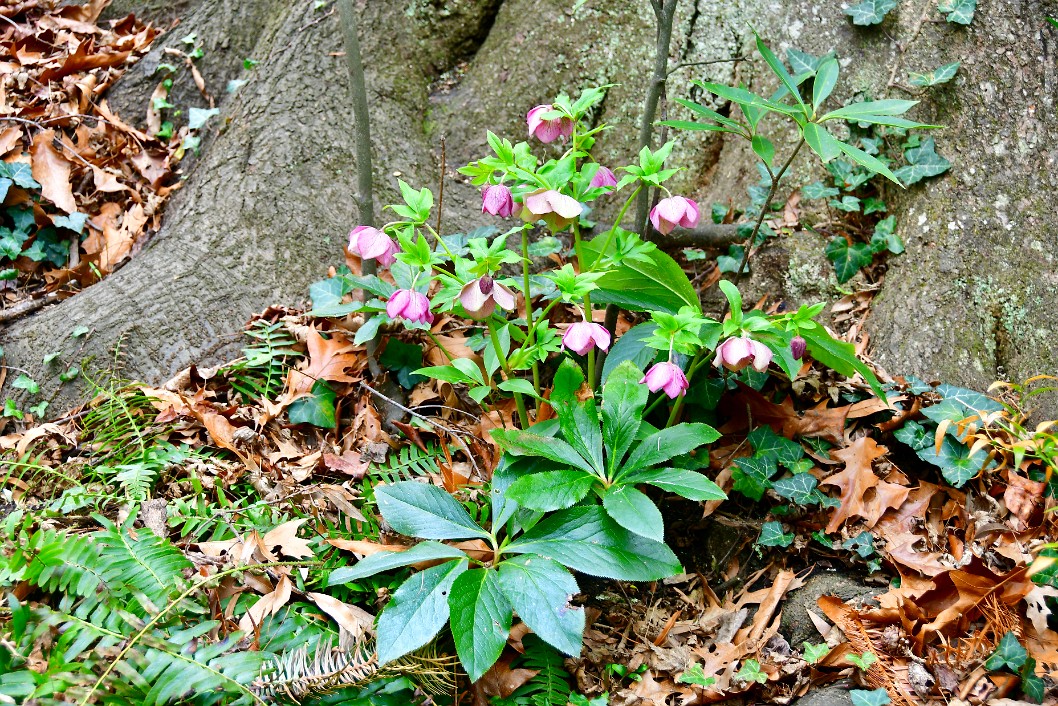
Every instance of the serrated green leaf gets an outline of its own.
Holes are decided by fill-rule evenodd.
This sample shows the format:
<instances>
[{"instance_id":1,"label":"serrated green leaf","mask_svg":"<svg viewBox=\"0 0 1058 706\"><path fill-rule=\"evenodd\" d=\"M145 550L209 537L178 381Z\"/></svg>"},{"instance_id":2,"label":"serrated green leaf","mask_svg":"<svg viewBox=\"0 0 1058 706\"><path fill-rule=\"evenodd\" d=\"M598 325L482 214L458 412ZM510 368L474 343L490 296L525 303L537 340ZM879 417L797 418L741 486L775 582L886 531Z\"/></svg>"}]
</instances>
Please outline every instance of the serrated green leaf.
<instances>
[{"instance_id":1,"label":"serrated green leaf","mask_svg":"<svg viewBox=\"0 0 1058 706\"><path fill-rule=\"evenodd\" d=\"M552 511L571 507L586 496L598 478L594 475L582 470L559 470L533 473L524 476L515 481L507 491L508 497L527 508L540 511Z\"/></svg>"},{"instance_id":2,"label":"serrated green leaf","mask_svg":"<svg viewBox=\"0 0 1058 706\"><path fill-rule=\"evenodd\" d=\"M490 535L478 526L463 507L449 493L438 487L414 481L402 481L391 485L376 488L375 496L381 514L394 530L402 534L435 540L452 539L488 538Z\"/></svg>"},{"instance_id":3,"label":"serrated green leaf","mask_svg":"<svg viewBox=\"0 0 1058 706\"><path fill-rule=\"evenodd\" d=\"M648 484L679 495L694 501L708 501L723 500L728 497L717 484L698 472L680 469L648 469L631 473L623 479L626 484Z\"/></svg>"},{"instance_id":4,"label":"serrated green leaf","mask_svg":"<svg viewBox=\"0 0 1058 706\"><path fill-rule=\"evenodd\" d=\"M618 366L607 379L603 389L602 414L602 439L607 452L607 476L612 477L631 446L641 425L643 411L646 405L649 392L644 384L639 384L643 373L631 362L626 360Z\"/></svg>"},{"instance_id":5,"label":"serrated green leaf","mask_svg":"<svg viewBox=\"0 0 1058 706\"><path fill-rule=\"evenodd\" d=\"M645 495L630 485L623 484L610 486L602 495L603 505L610 517L627 530L659 542L664 541L664 524L662 516L654 503Z\"/></svg>"},{"instance_id":6,"label":"serrated green leaf","mask_svg":"<svg viewBox=\"0 0 1058 706\"><path fill-rule=\"evenodd\" d=\"M720 437L720 433L709 425L698 423L683 423L659 431L647 437L634 449L621 469L621 475L645 468L661 464L670 459L690 452L715 441Z\"/></svg>"},{"instance_id":7,"label":"serrated green leaf","mask_svg":"<svg viewBox=\"0 0 1058 706\"><path fill-rule=\"evenodd\" d=\"M592 465L578 454L571 445L560 439L542 436L529 432L518 430L493 430L492 439L505 451L517 456L537 456L549 459L565 467L577 468L593 475L595 471Z\"/></svg>"},{"instance_id":8,"label":"serrated green leaf","mask_svg":"<svg viewBox=\"0 0 1058 706\"><path fill-rule=\"evenodd\" d=\"M573 576L559 563L541 556L526 554L505 560L499 566L499 584L521 620L546 642L565 654L575 657L580 654L585 623L584 608L570 606L570 599L580 591Z\"/></svg>"},{"instance_id":9,"label":"serrated green leaf","mask_svg":"<svg viewBox=\"0 0 1058 706\"><path fill-rule=\"evenodd\" d=\"M640 581L656 580L679 573L682 569L678 560L667 546L628 531L612 520L600 505L575 507L551 515L509 545L505 551L512 554L539 554L582 573L619 580Z\"/></svg>"},{"instance_id":10,"label":"serrated green leaf","mask_svg":"<svg viewBox=\"0 0 1058 706\"><path fill-rule=\"evenodd\" d=\"M458 656L471 681L478 681L498 659L507 641L512 623L512 607L500 586L497 571L490 569L471 569L460 574L454 581L448 600L450 612L450 625Z\"/></svg>"},{"instance_id":11,"label":"serrated green leaf","mask_svg":"<svg viewBox=\"0 0 1058 706\"><path fill-rule=\"evenodd\" d=\"M460 550L434 541L424 541L404 551L382 551L366 557L353 566L340 567L332 572L328 579L328 586L346 583L396 568L400 568L421 562L442 559L460 559L466 555Z\"/></svg>"},{"instance_id":12,"label":"serrated green leaf","mask_svg":"<svg viewBox=\"0 0 1058 706\"><path fill-rule=\"evenodd\" d=\"M455 580L468 569L468 560L460 559L426 569L410 577L394 592L390 601L379 617L377 627L377 652L380 665L384 664L426 645L448 621L450 614L448 599Z\"/></svg>"}]
</instances>

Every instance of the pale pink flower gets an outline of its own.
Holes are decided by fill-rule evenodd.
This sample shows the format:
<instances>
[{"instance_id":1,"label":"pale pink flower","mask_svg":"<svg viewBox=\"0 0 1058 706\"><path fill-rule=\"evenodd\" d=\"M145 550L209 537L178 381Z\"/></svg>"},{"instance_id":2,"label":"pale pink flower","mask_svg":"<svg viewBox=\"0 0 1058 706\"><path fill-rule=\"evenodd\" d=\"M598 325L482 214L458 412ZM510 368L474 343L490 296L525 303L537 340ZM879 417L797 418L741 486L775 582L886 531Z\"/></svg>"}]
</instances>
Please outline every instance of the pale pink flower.
<instances>
[{"instance_id":1,"label":"pale pink flower","mask_svg":"<svg viewBox=\"0 0 1058 706\"><path fill-rule=\"evenodd\" d=\"M394 255L399 251L397 244L388 236L380 230L367 226L358 226L349 233L348 251L365 259L374 259L384 266L391 266L395 261Z\"/></svg>"},{"instance_id":2,"label":"pale pink flower","mask_svg":"<svg viewBox=\"0 0 1058 706\"><path fill-rule=\"evenodd\" d=\"M572 119L566 116L550 119L543 119L543 115L553 110L553 106L549 104L543 104L535 107L527 113L527 120L529 136L535 137L546 144L560 138L564 141L572 135L573 127Z\"/></svg>"},{"instance_id":3,"label":"pale pink flower","mask_svg":"<svg viewBox=\"0 0 1058 706\"><path fill-rule=\"evenodd\" d=\"M753 368L759 372L767 370L773 356L772 351L762 343L746 336L729 338L717 348L714 364L717 368L724 367L735 372L739 371L752 364Z\"/></svg>"},{"instance_id":4,"label":"pale pink flower","mask_svg":"<svg viewBox=\"0 0 1058 706\"><path fill-rule=\"evenodd\" d=\"M389 299L386 306L387 315L393 319L401 318L413 323L433 323L434 316L430 309L430 303L427 297L423 294L413 290L403 289L397 289Z\"/></svg>"},{"instance_id":5,"label":"pale pink flower","mask_svg":"<svg viewBox=\"0 0 1058 706\"><path fill-rule=\"evenodd\" d=\"M523 196L523 207L520 214L523 220L530 223L543 219L550 229L557 232L564 229L578 217L583 211L583 206L576 200L555 190L541 189Z\"/></svg>"},{"instance_id":6,"label":"pale pink flower","mask_svg":"<svg viewBox=\"0 0 1058 706\"><path fill-rule=\"evenodd\" d=\"M565 332L562 339L562 346L580 355L584 355L596 345L603 351L607 351L611 341L610 332L602 325L585 321L581 321L570 325Z\"/></svg>"},{"instance_id":7,"label":"pale pink flower","mask_svg":"<svg viewBox=\"0 0 1058 706\"><path fill-rule=\"evenodd\" d=\"M516 300L515 293L509 288L502 284L496 282L490 277L486 275L463 286L459 296L460 302L470 318L481 321L491 315L497 306L506 311L514 311Z\"/></svg>"},{"instance_id":8,"label":"pale pink flower","mask_svg":"<svg viewBox=\"0 0 1058 706\"><path fill-rule=\"evenodd\" d=\"M512 215L514 204L511 192L509 188L501 184L486 186L482 191L482 213L489 213L493 215L505 218Z\"/></svg>"},{"instance_id":9,"label":"pale pink flower","mask_svg":"<svg viewBox=\"0 0 1058 706\"><path fill-rule=\"evenodd\" d=\"M670 233L677 225L686 228L692 228L698 224L700 215L698 206L695 201L679 196L673 196L661 200L651 211L649 217L655 229L664 234Z\"/></svg>"},{"instance_id":10,"label":"pale pink flower","mask_svg":"<svg viewBox=\"0 0 1058 706\"><path fill-rule=\"evenodd\" d=\"M646 384L652 393L661 389L672 399L676 399L688 389L689 383L683 371L679 366L669 362L661 362L652 366L640 381L641 384Z\"/></svg>"},{"instance_id":11,"label":"pale pink flower","mask_svg":"<svg viewBox=\"0 0 1058 706\"><path fill-rule=\"evenodd\" d=\"M608 168L601 165L591 180L589 186L593 188L613 187L617 185L617 180L615 174Z\"/></svg>"}]
</instances>

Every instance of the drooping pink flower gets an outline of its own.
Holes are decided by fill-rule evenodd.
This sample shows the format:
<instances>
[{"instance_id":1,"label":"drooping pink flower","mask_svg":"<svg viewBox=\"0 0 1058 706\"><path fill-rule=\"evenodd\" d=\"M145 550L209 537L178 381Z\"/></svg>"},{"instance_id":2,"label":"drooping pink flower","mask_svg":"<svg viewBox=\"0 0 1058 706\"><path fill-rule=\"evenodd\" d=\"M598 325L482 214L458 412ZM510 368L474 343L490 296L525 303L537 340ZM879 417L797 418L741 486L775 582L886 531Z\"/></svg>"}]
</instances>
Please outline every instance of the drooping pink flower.
<instances>
[{"instance_id":1,"label":"drooping pink flower","mask_svg":"<svg viewBox=\"0 0 1058 706\"><path fill-rule=\"evenodd\" d=\"M482 191L482 213L486 213L505 218L511 216L514 207L514 203L510 189L502 184L486 186Z\"/></svg>"},{"instance_id":2,"label":"drooping pink flower","mask_svg":"<svg viewBox=\"0 0 1058 706\"><path fill-rule=\"evenodd\" d=\"M365 259L374 259L384 266L391 266L395 261L395 254L400 251L394 240L380 230L367 226L358 226L349 233L348 251Z\"/></svg>"},{"instance_id":3,"label":"drooping pink flower","mask_svg":"<svg viewBox=\"0 0 1058 706\"><path fill-rule=\"evenodd\" d=\"M576 200L555 190L541 189L523 196L523 207L520 214L523 220L530 223L543 219L552 231L561 231L576 219L583 212L583 206Z\"/></svg>"},{"instance_id":4,"label":"drooping pink flower","mask_svg":"<svg viewBox=\"0 0 1058 706\"><path fill-rule=\"evenodd\" d=\"M759 372L764 372L769 366L773 356L772 351L762 343L746 336L728 338L717 349L714 364L718 369L722 366L732 371L737 372L752 364L753 368Z\"/></svg>"},{"instance_id":5,"label":"drooping pink flower","mask_svg":"<svg viewBox=\"0 0 1058 706\"><path fill-rule=\"evenodd\" d=\"M570 325L565 332L562 339L562 345L567 349L575 352L580 355L584 355L596 345L603 351L607 351L611 341L610 332L602 325L586 321L582 321Z\"/></svg>"},{"instance_id":6,"label":"drooping pink flower","mask_svg":"<svg viewBox=\"0 0 1058 706\"><path fill-rule=\"evenodd\" d=\"M566 116L550 119L541 117L554 109L550 103L536 106L527 113L528 132L530 137L535 137L546 144L560 138L564 141L572 135L573 127L572 120Z\"/></svg>"},{"instance_id":7,"label":"drooping pink flower","mask_svg":"<svg viewBox=\"0 0 1058 706\"><path fill-rule=\"evenodd\" d=\"M397 289L389 299L386 306L386 314L393 319L401 318L412 323L433 323L434 316L430 309L430 303L427 297L423 294L413 290L403 289Z\"/></svg>"},{"instance_id":8,"label":"drooping pink flower","mask_svg":"<svg viewBox=\"0 0 1058 706\"><path fill-rule=\"evenodd\" d=\"M688 389L689 383L683 371L679 366L669 362L661 362L652 366L640 381L641 384L646 384L651 392L655 392L661 389L672 399L676 399Z\"/></svg>"},{"instance_id":9,"label":"drooping pink flower","mask_svg":"<svg viewBox=\"0 0 1058 706\"><path fill-rule=\"evenodd\" d=\"M804 338L800 336L796 336L791 339L790 346L791 354L794 359L799 360L803 357L806 351L807 344Z\"/></svg>"},{"instance_id":10,"label":"drooping pink flower","mask_svg":"<svg viewBox=\"0 0 1058 706\"><path fill-rule=\"evenodd\" d=\"M591 180L589 186L593 188L613 187L617 185L617 180L615 174L608 168L601 165Z\"/></svg>"},{"instance_id":11,"label":"drooping pink flower","mask_svg":"<svg viewBox=\"0 0 1058 706\"><path fill-rule=\"evenodd\" d=\"M698 224L700 215L698 206L695 201L679 196L673 196L660 200L650 213L650 220L656 230L663 234L669 234L677 225L686 228L692 228Z\"/></svg>"},{"instance_id":12,"label":"drooping pink flower","mask_svg":"<svg viewBox=\"0 0 1058 706\"><path fill-rule=\"evenodd\" d=\"M516 299L514 291L504 285L496 282L490 277L486 275L463 286L459 296L460 302L470 318L481 321L491 315L497 306L506 311L514 311Z\"/></svg>"}]
</instances>

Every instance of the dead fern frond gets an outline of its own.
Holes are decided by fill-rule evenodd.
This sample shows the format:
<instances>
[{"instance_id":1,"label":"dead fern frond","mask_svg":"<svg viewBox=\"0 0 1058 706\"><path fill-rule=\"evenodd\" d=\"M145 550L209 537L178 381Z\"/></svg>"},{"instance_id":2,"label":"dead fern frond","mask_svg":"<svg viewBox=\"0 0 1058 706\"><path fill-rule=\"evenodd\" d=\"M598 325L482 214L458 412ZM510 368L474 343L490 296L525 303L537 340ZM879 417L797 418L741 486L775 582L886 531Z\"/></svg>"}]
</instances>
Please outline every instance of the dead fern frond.
<instances>
[{"instance_id":1,"label":"dead fern frond","mask_svg":"<svg viewBox=\"0 0 1058 706\"><path fill-rule=\"evenodd\" d=\"M325 695L346 688L363 688L378 680L405 675L426 692L432 695L451 693L455 686L457 659L451 656L437 655L431 646L379 666L373 637L367 635L353 636L343 630L336 648L330 640L317 644L310 655L308 644L286 653L263 667L261 675L250 688L261 698L284 699L298 703L307 698Z\"/></svg>"}]
</instances>

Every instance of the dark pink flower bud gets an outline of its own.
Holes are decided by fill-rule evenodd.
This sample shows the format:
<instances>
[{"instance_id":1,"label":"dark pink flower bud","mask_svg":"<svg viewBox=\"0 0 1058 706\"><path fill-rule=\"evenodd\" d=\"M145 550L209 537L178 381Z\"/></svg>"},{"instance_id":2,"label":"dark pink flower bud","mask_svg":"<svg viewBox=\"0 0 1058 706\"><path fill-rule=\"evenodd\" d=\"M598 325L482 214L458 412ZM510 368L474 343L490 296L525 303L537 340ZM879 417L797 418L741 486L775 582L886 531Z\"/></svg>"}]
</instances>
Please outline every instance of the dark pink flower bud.
<instances>
[{"instance_id":1,"label":"dark pink flower bud","mask_svg":"<svg viewBox=\"0 0 1058 706\"><path fill-rule=\"evenodd\" d=\"M602 325L585 321L581 321L570 325L565 332L562 339L562 345L567 349L575 352L583 356L596 345L603 351L607 351L611 341L610 332Z\"/></svg>"},{"instance_id":2,"label":"dark pink flower bud","mask_svg":"<svg viewBox=\"0 0 1058 706\"><path fill-rule=\"evenodd\" d=\"M550 103L535 107L527 113L528 132L530 137L537 137L541 142L548 143L560 138L564 141L572 135L573 127L572 119L564 117L545 119L541 117L554 109Z\"/></svg>"},{"instance_id":3,"label":"dark pink flower bud","mask_svg":"<svg viewBox=\"0 0 1058 706\"><path fill-rule=\"evenodd\" d=\"M722 366L732 371L737 372L752 364L753 368L759 372L764 372L769 366L773 356L772 352L766 345L746 336L729 338L718 347L713 364L718 368Z\"/></svg>"},{"instance_id":4,"label":"dark pink flower bud","mask_svg":"<svg viewBox=\"0 0 1058 706\"><path fill-rule=\"evenodd\" d=\"M801 360L806 351L807 345L805 339L800 336L796 336L790 340L790 348L792 357L797 360Z\"/></svg>"},{"instance_id":5,"label":"dark pink flower bud","mask_svg":"<svg viewBox=\"0 0 1058 706\"><path fill-rule=\"evenodd\" d=\"M589 183L591 188L596 188L613 187L617 185L617 180L615 175L611 170L601 165Z\"/></svg>"},{"instance_id":6,"label":"dark pink flower bud","mask_svg":"<svg viewBox=\"0 0 1058 706\"><path fill-rule=\"evenodd\" d=\"M489 213L493 215L505 218L511 216L514 208L514 203L510 189L503 184L486 186L482 191L482 213Z\"/></svg>"},{"instance_id":7,"label":"dark pink flower bud","mask_svg":"<svg viewBox=\"0 0 1058 706\"><path fill-rule=\"evenodd\" d=\"M491 315L497 306L506 311L514 311L516 300L515 293L508 287L495 281L487 275L463 285L459 296L460 302L470 318L481 321Z\"/></svg>"},{"instance_id":8,"label":"dark pink flower bud","mask_svg":"<svg viewBox=\"0 0 1058 706\"><path fill-rule=\"evenodd\" d=\"M660 200L650 213L650 220L656 230L663 234L669 234L677 225L686 228L692 228L699 223L699 208L695 201L679 196L673 196Z\"/></svg>"},{"instance_id":9,"label":"dark pink flower bud","mask_svg":"<svg viewBox=\"0 0 1058 706\"><path fill-rule=\"evenodd\" d=\"M367 226L359 226L350 231L348 250L352 253L364 259L374 259L384 266L390 266L396 261L394 256L399 250L397 244L388 236L380 230Z\"/></svg>"},{"instance_id":10,"label":"dark pink flower bud","mask_svg":"<svg viewBox=\"0 0 1058 706\"><path fill-rule=\"evenodd\" d=\"M682 369L678 366L670 362L660 362L651 367L640 381L641 384L646 384L652 393L661 389L672 399L676 399L688 389L689 383Z\"/></svg>"},{"instance_id":11,"label":"dark pink flower bud","mask_svg":"<svg viewBox=\"0 0 1058 706\"><path fill-rule=\"evenodd\" d=\"M522 219L529 224L542 219L553 232L561 231L574 221L583 211L583 206L576 200L555 190L540 189L524 196L523 201L523 207L520 214Z\"/></svg>"},{"instance_id":12,"label":"dark pink flower bud","mask_svg":"<svg viewBox=\"0 0 1058 706\"><path fill-rule=\"evenodd\" d=\"M401 318L413 323L432 323L434 319L428 298L423 294L413 290L403 289L398 289L389 299L386 306L386 314L393 319Z\"/></svg>"}]
</instances>

